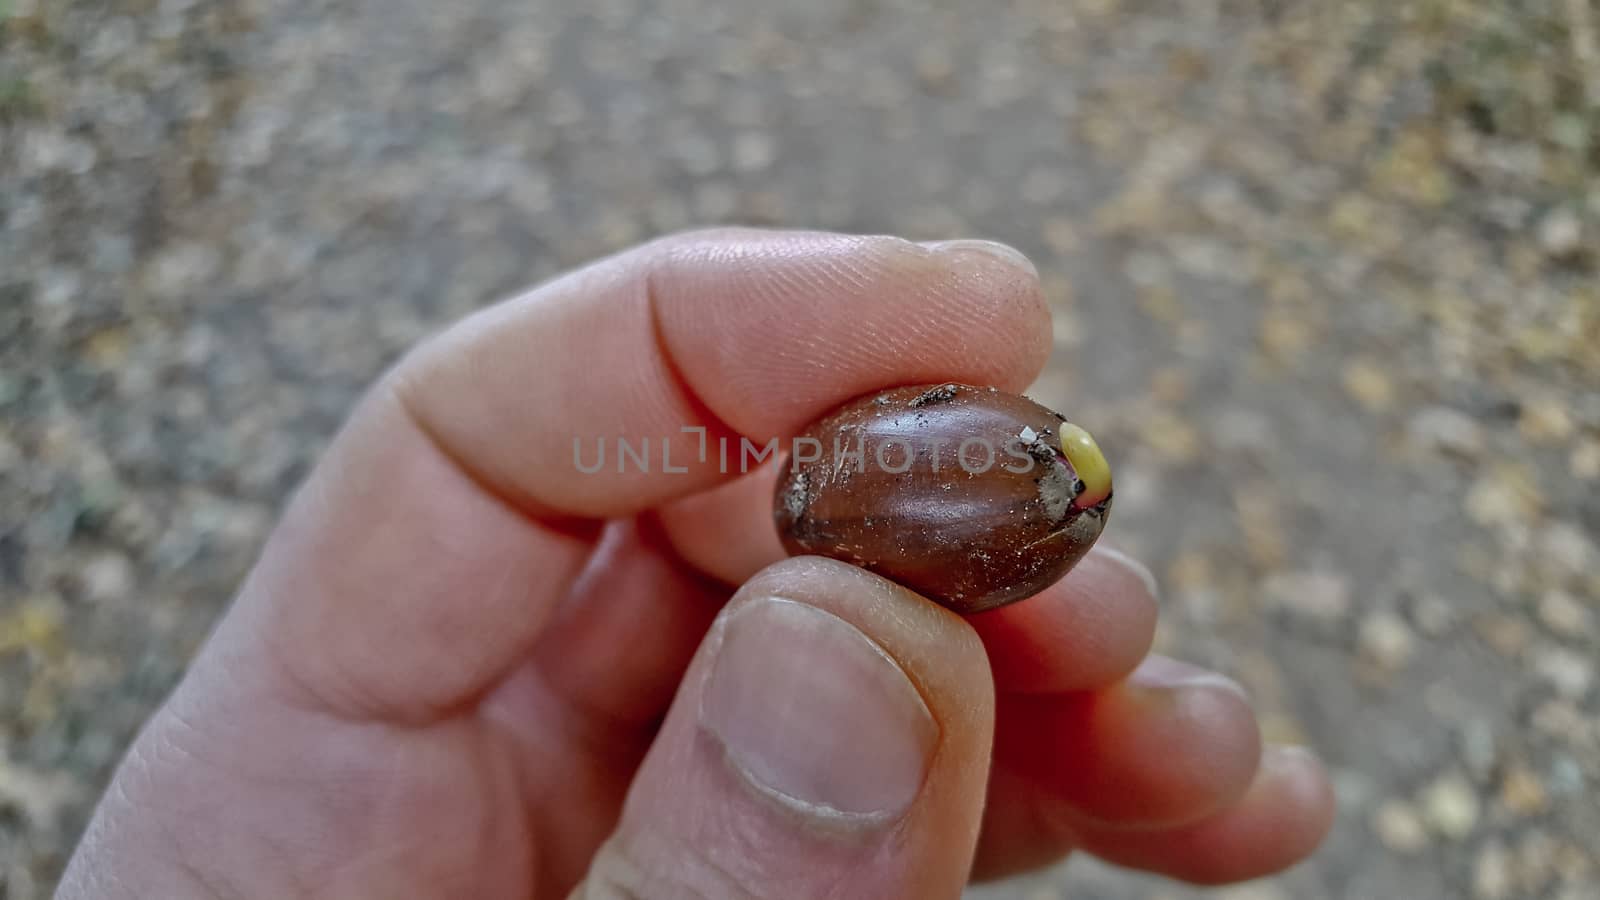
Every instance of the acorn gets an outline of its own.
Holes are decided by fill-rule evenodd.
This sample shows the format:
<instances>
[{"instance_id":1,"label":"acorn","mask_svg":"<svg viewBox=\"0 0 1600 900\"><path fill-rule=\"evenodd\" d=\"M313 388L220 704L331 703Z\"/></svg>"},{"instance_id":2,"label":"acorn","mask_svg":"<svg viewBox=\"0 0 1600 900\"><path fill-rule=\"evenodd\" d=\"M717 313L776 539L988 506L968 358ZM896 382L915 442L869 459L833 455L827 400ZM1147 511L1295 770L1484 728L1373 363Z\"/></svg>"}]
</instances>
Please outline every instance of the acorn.
<instances>
[{"instance_id":1,"label":"acorn","mask_svg":"<svg viewBox=\"0 0 1600 900\"><path fill-rule=\"evenodd\" d=\"M975 613L1027 598L1059 580L1085 555L1103 530L1112 500L1111 471L1090 433L1030 399L990 388L948 383L897 388L856 399L822 418L796 437L775 493L774 514L783 545L790 555L817 554L851 563L895 581L959 613Z\"/></svg>"}]
</instances>

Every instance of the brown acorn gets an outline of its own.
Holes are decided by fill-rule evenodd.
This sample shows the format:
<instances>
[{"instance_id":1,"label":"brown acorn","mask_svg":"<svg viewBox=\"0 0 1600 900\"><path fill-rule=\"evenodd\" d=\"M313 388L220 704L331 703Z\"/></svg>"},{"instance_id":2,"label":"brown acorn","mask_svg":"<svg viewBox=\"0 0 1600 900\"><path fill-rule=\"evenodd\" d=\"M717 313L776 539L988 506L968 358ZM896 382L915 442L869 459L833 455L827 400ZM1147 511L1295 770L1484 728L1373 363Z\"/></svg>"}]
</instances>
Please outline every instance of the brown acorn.
<instances>
[{"instance_id":1,"label":"brown acorn","mask_svg":"<svg viewBox=\"0 0 1600 900\"><path fill-rule=\"evenodd\" d=\"M859 398L825 416L797 437L775 493L775 516L782 543L790 554L818 554L858 565L911 588L959 613L979 612L1029 597L1061 578L1088 551L1104 527L1112 499L1110 469L1089 433L1029 399L988 388L949 383L898 388Z\"/></svg>"}]
</instances>

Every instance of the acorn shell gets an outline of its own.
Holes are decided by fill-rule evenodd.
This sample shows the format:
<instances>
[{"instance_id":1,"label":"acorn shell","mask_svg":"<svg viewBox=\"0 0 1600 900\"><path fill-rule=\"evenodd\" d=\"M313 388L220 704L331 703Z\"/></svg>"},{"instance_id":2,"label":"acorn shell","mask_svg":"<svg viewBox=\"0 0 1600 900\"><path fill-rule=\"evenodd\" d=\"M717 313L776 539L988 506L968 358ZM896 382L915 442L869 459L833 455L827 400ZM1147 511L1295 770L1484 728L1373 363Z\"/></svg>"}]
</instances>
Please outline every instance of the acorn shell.
<instances>
[{"instance_id":1,"label":"acorn shell","mask_svg":"<svg viewBox=\"0 0 1600 900\"><path fill-rule=\"evenodd\" d=\"M822 418L798 436L775 493L775 518L784 547L791 555L814 554L846 561L887 577L961 613L979 612L1029 597L1060 579L1087 552L1102 531L1112 501L1109 492L1093 506L1075 503L1086 488L1061 448L1059 431L1066 418L1028 399L989 388L949 383L898 388L859 398Z\"/></svg>"}]
</instances>

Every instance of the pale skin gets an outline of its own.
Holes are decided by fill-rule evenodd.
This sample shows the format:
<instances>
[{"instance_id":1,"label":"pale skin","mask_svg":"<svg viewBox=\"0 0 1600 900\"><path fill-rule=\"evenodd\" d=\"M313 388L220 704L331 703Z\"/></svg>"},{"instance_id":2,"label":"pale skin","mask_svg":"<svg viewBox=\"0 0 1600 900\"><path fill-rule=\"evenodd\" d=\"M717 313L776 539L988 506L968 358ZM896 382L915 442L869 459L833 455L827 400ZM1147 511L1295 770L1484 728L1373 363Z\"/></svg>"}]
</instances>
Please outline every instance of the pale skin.
<instances>
[{"instance_id":1,"label":"pale skin","mask_svg":"<svg viewBox=\"0 0 1600 900\"><path fill-rule=\"evenodd\" d=\"M109 787L60 887L60 897L955 897L969 880L1026 871L1078 851L1188 881L1217 884L1277 872L1309 854L1328 830L1334 808L1324 768L1304 750L1264 746L1245 693L1224 677L1149 655L1156 613L1153 581L1136 561L1102 547L1041 596L965 620L861 569L813 558L784 561L770 522L772 469L739 478L693 463L695 435L673 444L688 473L573 474L574 435L676 435L687 425L761 441L791 435L841 402L883 387L950 380L1022 391L1043 366L1052 333L1035 272L1013 250L968 242L924 246L886 237L725 230L677 235L608 259L467 319L415 349L370 392L289 507L233 605L179 687L147 724ZM804 729L776 738L762 729L775 701ZM794 696L768 693L762 670L794 687Z\"/></svg>"}]
</instances>

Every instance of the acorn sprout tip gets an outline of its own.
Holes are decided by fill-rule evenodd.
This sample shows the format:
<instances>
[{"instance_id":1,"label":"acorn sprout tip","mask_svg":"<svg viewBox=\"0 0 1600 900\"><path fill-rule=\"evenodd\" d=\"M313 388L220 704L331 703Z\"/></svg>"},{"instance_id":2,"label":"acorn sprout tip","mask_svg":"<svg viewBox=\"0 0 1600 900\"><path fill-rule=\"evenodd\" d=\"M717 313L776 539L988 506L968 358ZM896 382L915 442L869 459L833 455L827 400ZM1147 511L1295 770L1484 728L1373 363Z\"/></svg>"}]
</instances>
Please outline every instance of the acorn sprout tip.
<instances>
[{"instance_id":1,"label":"acorn sprout tip","mask_svg":"<svg viewBox=\"0 0 1600 900\"><path fill-rule=\"evenodd\" d=\"M1093 438L1085 429L1070 423L1063 423L1059 429L1062 452L1075 471L1085 487L1074 501L1074 505L1080 508L1090 508L1100 503L1111 494L1112 485L1110 468L1102 452Z\"/></svg>"}]
</instances>

